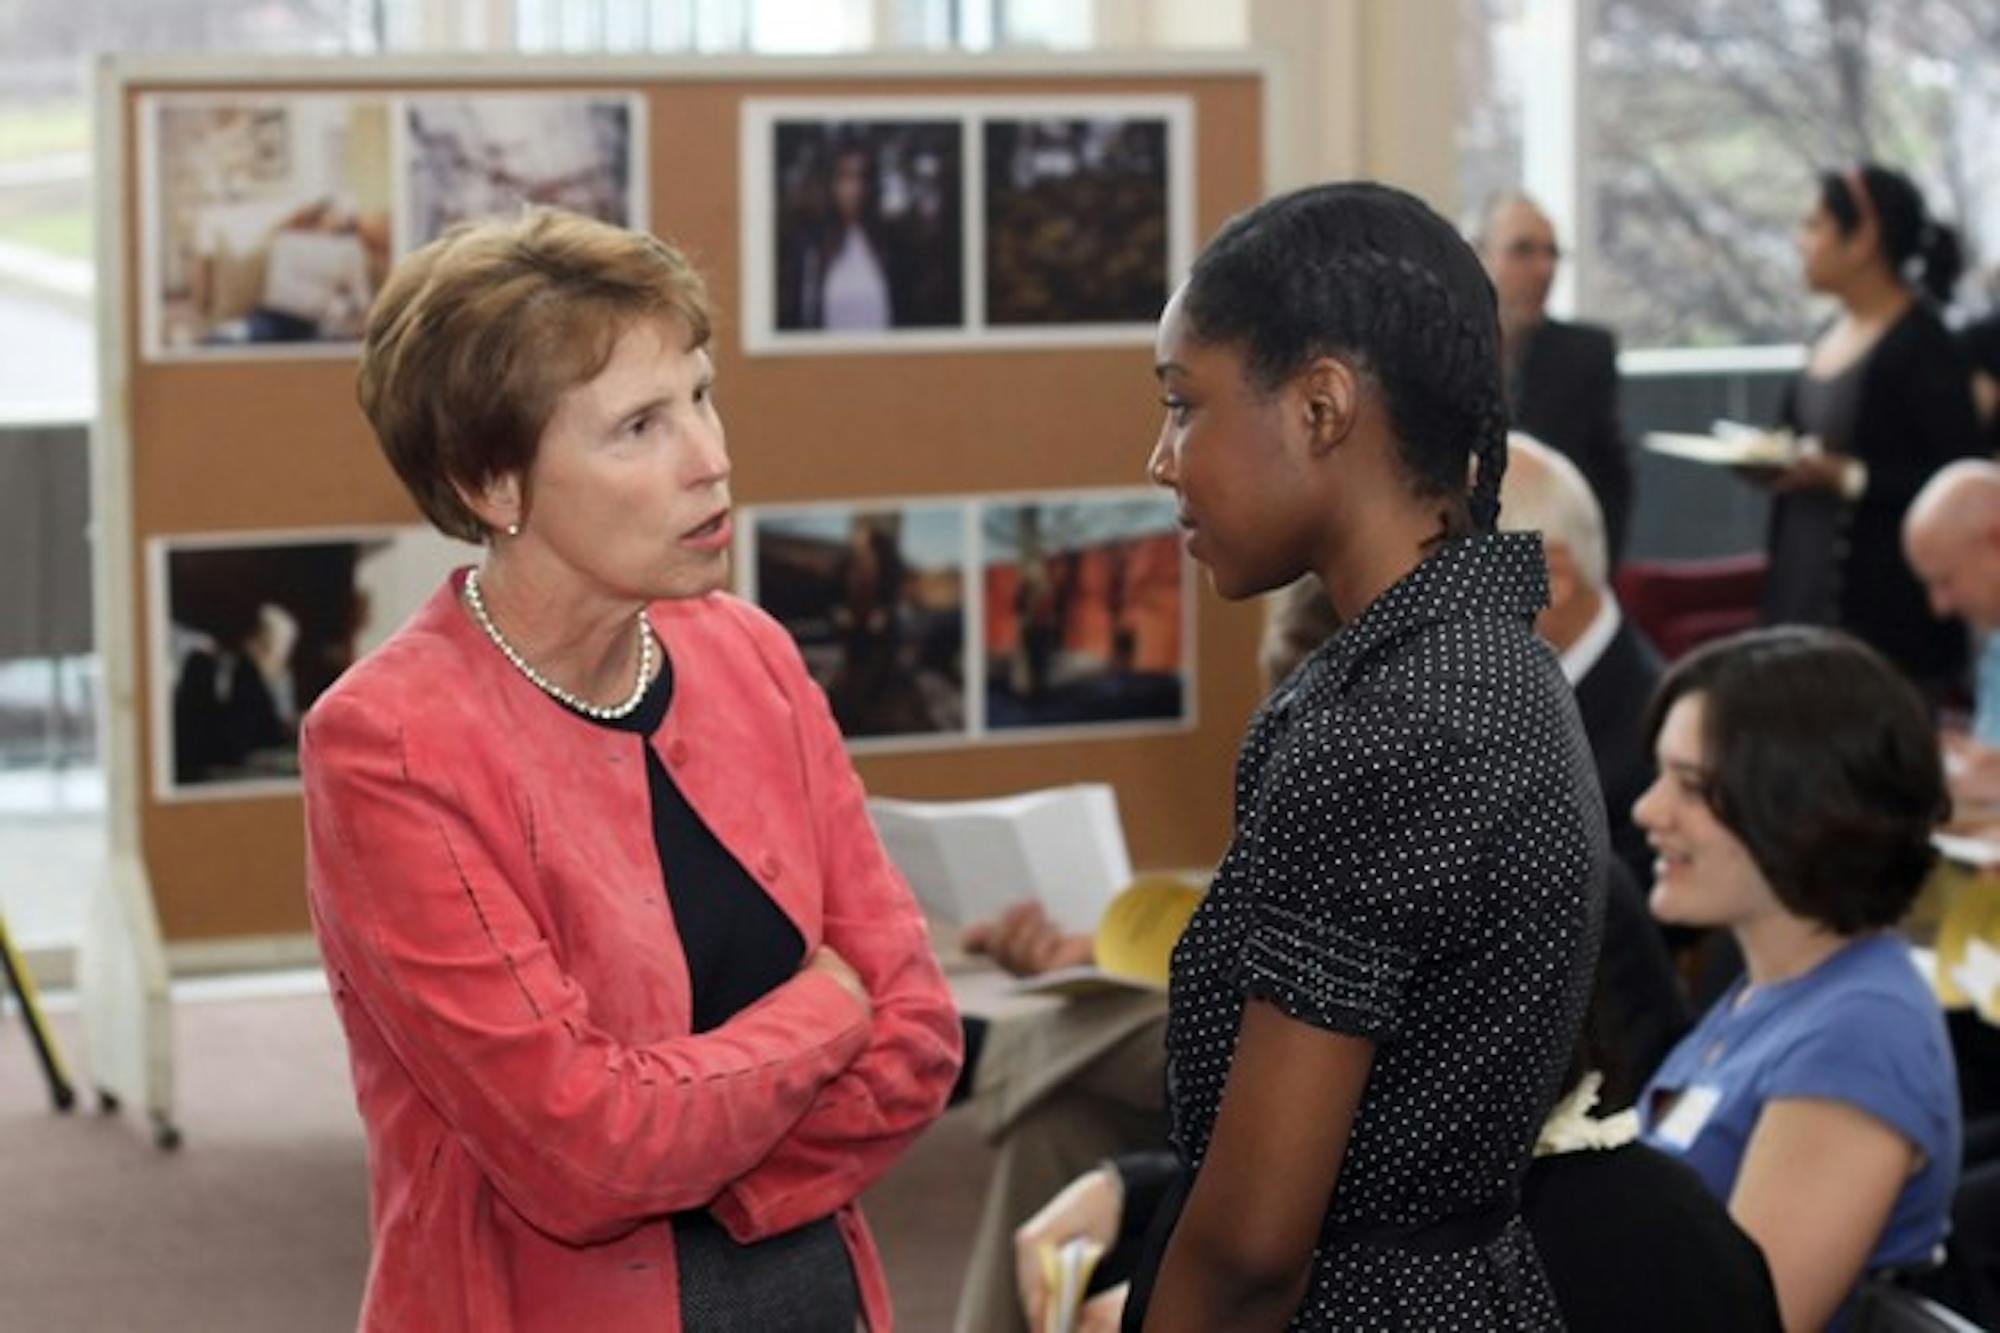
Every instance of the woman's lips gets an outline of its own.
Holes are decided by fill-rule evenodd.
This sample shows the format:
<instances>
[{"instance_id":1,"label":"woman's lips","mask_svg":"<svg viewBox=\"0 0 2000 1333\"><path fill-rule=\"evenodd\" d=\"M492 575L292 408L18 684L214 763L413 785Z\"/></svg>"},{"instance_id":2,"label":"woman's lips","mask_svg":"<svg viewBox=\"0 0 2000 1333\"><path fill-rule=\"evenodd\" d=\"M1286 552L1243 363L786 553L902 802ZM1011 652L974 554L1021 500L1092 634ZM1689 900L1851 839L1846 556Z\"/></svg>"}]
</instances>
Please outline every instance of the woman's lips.
<instances>
[{"instance_id":1,"label":"woman's lips","mask_svg":"<svg viewBox=\"0 0 2000 1333\"><path fill-rule=\"evenodd\" d=\"M724 509L685 534L681 539L682 545L701 551L713 551L727 548L733 536L729 510Z\"/></svg>"}]
</instances>

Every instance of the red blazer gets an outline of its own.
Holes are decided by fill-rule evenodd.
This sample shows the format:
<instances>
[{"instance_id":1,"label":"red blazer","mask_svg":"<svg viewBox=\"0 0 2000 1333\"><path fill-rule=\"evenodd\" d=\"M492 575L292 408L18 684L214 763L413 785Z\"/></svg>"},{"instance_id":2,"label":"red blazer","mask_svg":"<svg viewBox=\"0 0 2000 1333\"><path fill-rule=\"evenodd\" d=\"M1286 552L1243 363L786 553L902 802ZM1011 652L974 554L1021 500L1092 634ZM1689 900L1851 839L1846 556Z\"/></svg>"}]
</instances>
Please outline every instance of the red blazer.
<instances>
[{"instance_id":1,"label":"red blazer","mask_svg":"<svg viewBox=\"0 0 2000 1333\"><path fill-rule=\"evenodd\" d=\"M458 574L384 647L345 673L309 713L302 740L310 907L344 1029L370 1156L373 1254L360 1325L368 1331L678 1330L678 1285L669 1212L707 1206L733 1236L747 1242L835 1213L854 1266L869 1330L892 1328L880 1260L853 1201L940 1111L961 1058L958 1022L917 907L877 840L829 708L786 633L758 609L723 595L656 605L649 613L675 669L674 702L652 743L695 810L797 926L809 952L825 939L856 967L873 996L873 1020L829 977L803 972L711 1033L690 1036L690 987L656 853L644 765L632 738L565 712L508 664L457 604Z\"/></svg>"}]
</instances>

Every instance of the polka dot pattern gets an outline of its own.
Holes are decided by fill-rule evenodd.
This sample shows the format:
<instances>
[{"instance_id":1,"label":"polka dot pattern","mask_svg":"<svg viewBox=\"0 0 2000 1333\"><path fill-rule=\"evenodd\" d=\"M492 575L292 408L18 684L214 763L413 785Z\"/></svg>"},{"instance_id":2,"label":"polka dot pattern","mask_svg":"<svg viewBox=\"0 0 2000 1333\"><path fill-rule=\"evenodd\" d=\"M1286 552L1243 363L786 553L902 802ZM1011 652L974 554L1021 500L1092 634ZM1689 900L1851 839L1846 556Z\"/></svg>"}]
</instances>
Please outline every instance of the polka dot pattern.
<instances>
[{"instance_id":1,"label":"polka dot pattern","mask_svg":"<svg viewBox=\"0 0 2000 1333\"><path fill-rule=\"evenodd\" d=\"M1374 1040L1378 1046L1295 1329L1559 1329L1562 1323L1528 1235L1517 1217L1487 1244L1446 1250L1383 1243L1380 1229L1414 1228L1488 1211L1517 1191L1538 1128L1564 1074L1589 990L1601 923L1606 827L1599 785L1570 689L1531 621L1547 594L1539 537L1514 534L1458 540L1434 554L1299 668L1254 717L1237 765L1234 839L1175 954L1167 1048L1175 1147L1198 1168L1215 1120L1247 997L1265 999L1300 1021Z\"/></svg>"}]
</instances>

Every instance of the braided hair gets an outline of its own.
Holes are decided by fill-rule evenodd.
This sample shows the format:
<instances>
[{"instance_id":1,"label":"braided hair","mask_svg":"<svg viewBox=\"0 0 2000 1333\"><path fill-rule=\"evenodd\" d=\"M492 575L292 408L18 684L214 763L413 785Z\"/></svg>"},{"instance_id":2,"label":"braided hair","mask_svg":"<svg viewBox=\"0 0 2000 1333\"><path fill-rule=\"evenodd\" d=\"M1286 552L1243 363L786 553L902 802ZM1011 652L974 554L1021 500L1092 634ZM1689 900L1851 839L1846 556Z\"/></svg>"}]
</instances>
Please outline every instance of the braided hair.
<instances>
[{"instance_id":1,"label":"braided hair","mask_svg":"<svg viewBox=\"0 0 2000 1333\"><path fill-rule=\"evenodd\" d=\"M1871 162L1851 172L1824 172L1819 178L1819 200L1845 237L1854 234L1867 214L1877 218L1881 251L1892 273L1903 279L1916 269L1923 291L1938 304L1948 303L1965 264L1955 229L1931 217L1919 190L1905 174ZM1867 194L1867 200L1857 200L1853 191L1857 182Z\"/></svg>"},{"instance_id":2,"label":"braided hair","mask_svg":"<svg viewBox=\"0 0 2000 1333\"><path fill-rule=\"evenodd\" d=\"M1183 292L1183 313L1197 341L1240 347L1251 384L1269 394L1318 356L1338 357L1375 382L1399 444L1398 462L1417 495L1445 502L1445 535L1492 531L1497 518L1507 430L1495 293L1478 257L1448 222L1409 193L1375 183L1350 182L1311 187L1274 198L1229 220L1197 259ZM1478 466L1468 493L1466 481L1470 460Z\"/></svg>"}]
</instances>

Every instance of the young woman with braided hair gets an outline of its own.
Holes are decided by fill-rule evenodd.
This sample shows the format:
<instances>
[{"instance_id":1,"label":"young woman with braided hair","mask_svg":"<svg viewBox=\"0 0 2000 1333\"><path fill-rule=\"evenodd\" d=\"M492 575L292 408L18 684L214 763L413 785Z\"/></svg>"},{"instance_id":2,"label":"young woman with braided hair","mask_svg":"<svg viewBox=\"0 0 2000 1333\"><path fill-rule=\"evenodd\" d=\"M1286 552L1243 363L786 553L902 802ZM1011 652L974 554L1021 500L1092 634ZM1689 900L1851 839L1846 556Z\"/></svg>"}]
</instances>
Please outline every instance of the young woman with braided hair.
<instances>
[{"instance_id":1,"label":"young woman with braided hair","mask_svg":"<svg viewBox=\"0 0 2000 1333\"><path fill-rule=\"evenodd\" d=\"M1539 537L1492 532L1506 444L1495 297L1477 259L1449 224L1412 196L1374 184L1335 184L1282 196L1231 220L1208 246L1162 315L1156 357L1168 415L1148 466L1153 480L1175 491L1188 547L1224 597L1245 598L1316 572L1345 627L1274 692L1253 720L1238 763L1234 838L1175 954L1167 1043L1169 1104L1181 1175L1147 1242L1124 1314L1127 1329L1561 1328L1560 1315L1518 1211L1520 1182L1571 1051L1597 952L1607 848L1600 788L1568 684L1531 624L1547 593Z\"/></svg>"}]
</instances>

